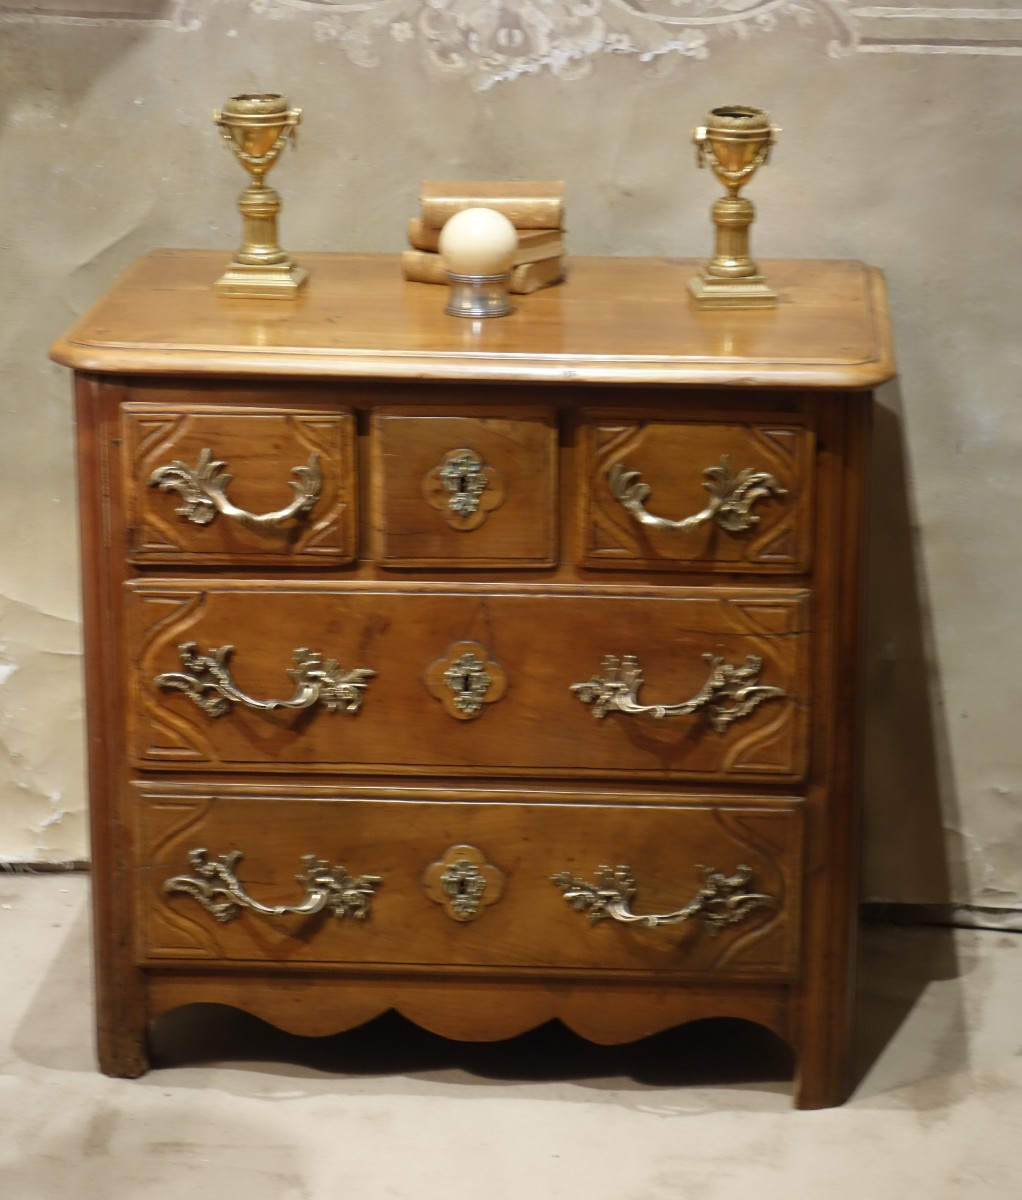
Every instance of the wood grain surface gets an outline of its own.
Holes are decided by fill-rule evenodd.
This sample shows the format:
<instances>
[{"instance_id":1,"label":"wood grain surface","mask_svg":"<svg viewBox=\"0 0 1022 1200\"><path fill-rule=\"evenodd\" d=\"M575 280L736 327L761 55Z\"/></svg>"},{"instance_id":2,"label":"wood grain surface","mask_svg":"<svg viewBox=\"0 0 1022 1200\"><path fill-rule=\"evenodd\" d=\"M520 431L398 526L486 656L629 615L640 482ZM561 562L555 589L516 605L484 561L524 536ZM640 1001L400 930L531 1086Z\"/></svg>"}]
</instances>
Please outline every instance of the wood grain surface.
<instances>
[{"instance_id":1,"label":"wood grain surface","mask_svg":"<svg viewBox=\"0 0 1022 1200\"><path fill-rule=\"evenodd\" d=\"M227 263L217 251L160 250L140 260L128 270L118 285L52 347L53 358L75 369L108 372L189 373L241 376L324 376L644 383L809 386L829 388L872 387L894 375L881 274L854 261L785 260L761 263L781 301L775 310L702 311L686 295L687 282L699 266L694 259L571 258L565 283L515 300L515 311L504 319L476 321L445 315L443 289L402 280L398 256L307 254L301 260L310 271L309 283L296 301L278 303L217 297L211 287Z\"/></svg>"}]
</instances>

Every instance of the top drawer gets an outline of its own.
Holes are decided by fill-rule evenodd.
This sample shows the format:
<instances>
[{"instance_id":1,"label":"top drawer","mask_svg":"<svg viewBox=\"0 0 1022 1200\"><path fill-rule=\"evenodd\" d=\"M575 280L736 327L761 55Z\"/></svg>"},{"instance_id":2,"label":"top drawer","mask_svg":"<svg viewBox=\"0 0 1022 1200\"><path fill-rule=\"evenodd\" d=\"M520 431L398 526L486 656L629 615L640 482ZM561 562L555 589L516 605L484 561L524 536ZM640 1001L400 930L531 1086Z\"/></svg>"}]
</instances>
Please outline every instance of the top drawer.
<instances>
[{"instance_id":1,"label":"top drawer","mask_svg":"<svg viewBox=\"0 0 1022 1200\"><path fill-rule=\"evenodd\" d=\"M217 405L198 403L188 392L160 395L161 404L129 399L121 408L122 468L129 559L140 564L334 566L352 561L355 553L355 514L354 419L350 410L314 408L282 393L279 405L247 402L267 399L267 393L224 396L237 403ZM144 388L131 394L144 397Z\"/></svg>"},{"instance_id":2,"label":"top drawer","mask_svg":"<svg viewBox=\"0 0 1022 1200\"><path fill-rule=\"evenodd\" d=\"M808 571L810 563L814 436L811 428L787 414L779 420L681 420L658 416L643 420L618 412L593 410L582 414L580 433L580 479L581 563L589 568L785 573Z\"/></svg>"}]
</instances>

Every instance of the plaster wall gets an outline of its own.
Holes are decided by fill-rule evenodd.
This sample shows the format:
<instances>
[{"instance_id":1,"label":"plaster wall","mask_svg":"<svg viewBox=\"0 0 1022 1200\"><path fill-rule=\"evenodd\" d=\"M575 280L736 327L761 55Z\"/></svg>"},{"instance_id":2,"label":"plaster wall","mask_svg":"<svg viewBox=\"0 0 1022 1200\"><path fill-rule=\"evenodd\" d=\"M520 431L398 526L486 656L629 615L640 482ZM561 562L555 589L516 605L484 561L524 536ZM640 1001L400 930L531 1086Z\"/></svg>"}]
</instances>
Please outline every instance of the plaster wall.
<instances>
[{"instance_id":1,"label":"plaster wall","mask_svg":"<svg viewBox=\"0 0 1022 1200\"><path fill-rule=\"evenodd\" d=\"M864 6L851 3L647 0L368 0L360 5L333 0L45 0L0 4L0 409L0 862L62 862L87 858L82 752L77 558L69 376L46 359L47 344L139 254L163 245L234 248L242 173L222 148L209 111L240 90L280 90L305 110L299 149L276 168L273 181L285 200L281 238L289 250L400 250L423 177L565 178L570 251L591 254L702 255L709 247L713 179L696 169L687 133L709 106L736 101L765 107L784 130L770 165L754 179L758 257L860 257L887 270L901 378L881 391L876 438L866 788L865 893L870 899L1022 908L1022 708L1019 538L1022 351L1018 334L1022 7Z\"/></svg>"}]
</instances>

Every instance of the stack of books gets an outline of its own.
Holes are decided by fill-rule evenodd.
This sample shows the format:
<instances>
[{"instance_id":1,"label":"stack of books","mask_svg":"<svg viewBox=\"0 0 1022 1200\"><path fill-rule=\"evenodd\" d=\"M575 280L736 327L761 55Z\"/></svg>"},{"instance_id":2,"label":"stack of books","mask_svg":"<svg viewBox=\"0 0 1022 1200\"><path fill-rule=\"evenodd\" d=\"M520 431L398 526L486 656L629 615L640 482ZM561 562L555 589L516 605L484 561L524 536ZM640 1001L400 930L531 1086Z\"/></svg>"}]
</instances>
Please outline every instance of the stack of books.
<instances>
[{"instance_id":1,"label":"stack of books","mask_svg":"<svg viewBox=\"0 0 1022 1200\"><path fill-rule=\"evenodd\" d=\"M424 181L420 193L420 213L408 221L409 248L401 254L404 277L410 281L446 284L447 278L438 247L439 235L446 221L457 212L465 208L484 207L495 209L510 219L518 232L518 248L513 262L509 289L511 293L525 294L559 282L564 277L564 183L559 181Z\"/></svg>"}]
</instances>

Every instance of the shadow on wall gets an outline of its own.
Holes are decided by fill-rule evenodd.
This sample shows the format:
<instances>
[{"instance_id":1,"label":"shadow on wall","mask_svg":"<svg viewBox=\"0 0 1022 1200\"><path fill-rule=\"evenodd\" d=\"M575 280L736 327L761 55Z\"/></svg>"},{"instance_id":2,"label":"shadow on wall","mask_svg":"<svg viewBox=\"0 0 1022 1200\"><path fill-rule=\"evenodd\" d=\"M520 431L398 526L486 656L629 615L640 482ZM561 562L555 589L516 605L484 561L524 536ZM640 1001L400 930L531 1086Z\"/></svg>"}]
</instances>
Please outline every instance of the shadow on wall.
<instances>
[{"instance_id":1,"label":"shadow on wall","mask_svg":"<svg viewBox=\"0 0 1022 1200\"><path fill-rule=\"evenodd\" d=\"M90 925L85 903L59 946L55 946L49 966L23 1019L13 1035L12 1046L17 1057L35 1066L75 1073L95 1071L91 966Z\"/></svg>"},{"instance_id":2,"label":"shadow on wall","mask_svg":"<svg viewBox=\"0 0 1022 1200\"><path fill-rule=\"evenodd\" d=\"M906 1087L912 1087L911 1104L917 1112L945 1108L951 1097L969 1089L969 1030L960 986L940 989L926 1002L923 995L934 982L956 980L970 968L958 960L954 930L949 927L901 927L867 922L860 941L855 1012L853 1098L874 1108L903 1105ZM911 1032L897 1036L911 1018Z\"/></svg>"},{"instance_id":3,"label":"shadow on wall","mask_svg":"<svg viewBox=\"0 0 1022 1200\"><path fill-rule=\"evenodd\" d=\"M932 649L932 615L924 581L904 434L900 391L896 381L878 391L873 440L867 611L867 671L865 688L863 877L862 892L872 919L859 949L857 1017L857 1078L860 1086L930 983L959 976L952 928L927 928L895 954L875 933L899 914L912 923L912 905L948 912L956 898L968 895L964 881L954 881L948 859L944 825L955 820L957 806L937 663ZM951 1073L965 1062L949 1061L946 1065Z\"/></svg>"},{"instance_id":4,"label":"shadow on wall","mask_svg":"<svg viewBox=\"0 0 1022 1200\"><path fill-rule=\"evenodd\" d=\"M948 905L967 897L966 881L954 879L948 862L945 827L956 824L958 808L943 710L941 683L933 650L932 613L925 587L904 434L900 391L895 383L880 389L875 416L872 467L865 722L863 899L914 905Z\"/></svg>"}]
</instances>

